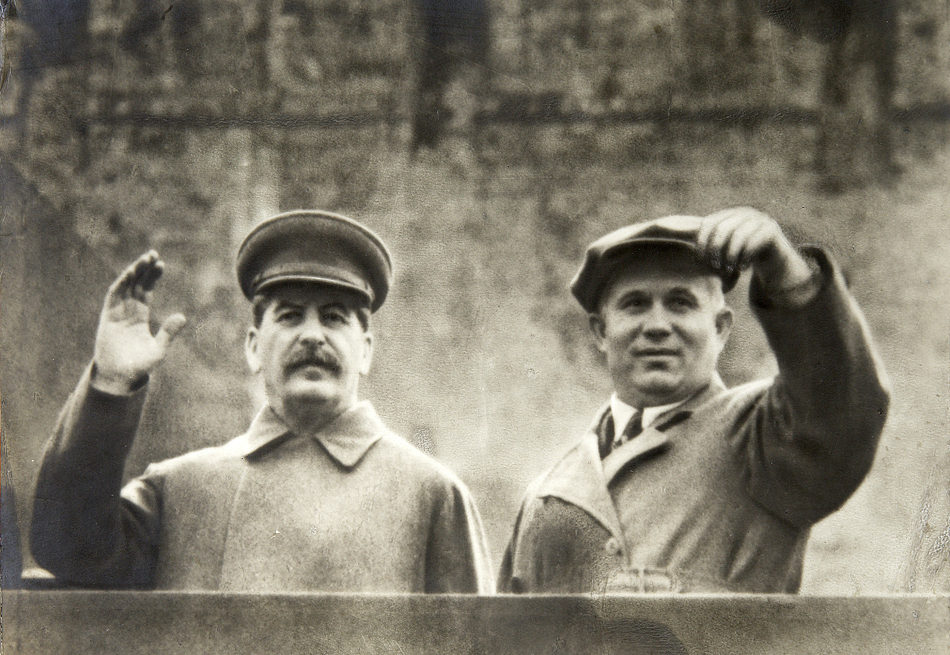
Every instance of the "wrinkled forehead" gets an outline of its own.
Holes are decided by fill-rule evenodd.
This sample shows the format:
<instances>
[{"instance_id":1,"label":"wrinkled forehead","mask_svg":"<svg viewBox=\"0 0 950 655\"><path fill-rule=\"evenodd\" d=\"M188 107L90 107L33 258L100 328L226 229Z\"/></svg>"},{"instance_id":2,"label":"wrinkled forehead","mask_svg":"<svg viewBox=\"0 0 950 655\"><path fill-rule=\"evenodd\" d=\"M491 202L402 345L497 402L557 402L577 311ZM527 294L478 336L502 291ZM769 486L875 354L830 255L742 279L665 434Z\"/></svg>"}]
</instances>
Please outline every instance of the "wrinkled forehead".
<instances>
[{"instance_id":1,"label":"wrinkled forehead","mask_svg":"<svg viewBox=\"0 0 950 655\"><path fill-rule=\"evenodd\" d=\"M365 308L369 308L368 300L362 294L335 286L310 283L298 283L292 282L273 286L262 292L269 304L276 306L286 304L302 306L322 306L338 304L354 311Z\"/></svg>"},{"instance_id":2,"label":"wrinkled forehead","mask_svg":"<svg viewBox=\"0 0 950 655\"><path fill-rule=\"evenodd\" d=\"M630 250L625 256L617 260L610 272L600 298L602 304L619 292L637 289L653 293L667 291L678 288L687 289L699 296L717 300L723 297L722 280L710 266L700 260L695 253L685 248L647 246Z\"/></svg>"}]
</instances>

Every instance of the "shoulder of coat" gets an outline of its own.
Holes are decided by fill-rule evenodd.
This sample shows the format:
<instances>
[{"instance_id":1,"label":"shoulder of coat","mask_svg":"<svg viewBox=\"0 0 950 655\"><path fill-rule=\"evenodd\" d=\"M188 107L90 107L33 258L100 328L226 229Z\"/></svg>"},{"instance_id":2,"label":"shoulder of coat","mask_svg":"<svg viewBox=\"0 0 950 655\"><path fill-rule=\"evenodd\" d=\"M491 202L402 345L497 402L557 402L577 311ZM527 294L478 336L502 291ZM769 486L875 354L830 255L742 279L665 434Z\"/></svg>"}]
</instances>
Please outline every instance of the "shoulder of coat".
<instances>
[{"instance_id":1,"label":"shoulder of coat","mask_svg":"<svg viewBox=\"0 0 950 655\"><path fill-rule=\"evenodd\" d=\"M230 447L232 441L221 445L208 447L188 452L150 465L150 471L161 474L169 474L185 470L217 469L226 468L230 465L237 467L241 465L243 458Z\"/></svg>"},{"instance_id":2,"label":"shoulder of coat","mask_svg":"<svg viewBox=\"0 0 950 655\"><path fill-rule=\"evenodd\" d=\"M767 394L776 382L776 377L751 381L724 390L716 395L700 406L693 410L699 412L710 410L714 411L718 410L725 411L739 410L758 401Z\"/></svg>"},{"instance_id":3,"label":"shoulder of coat","mask_svg":"<svg viewBox=\"0 0 950 655\"><path fill-rule=\"evenodd\" d=\"M393 465L402 467L403 471L410 471L431 482L464 487L461 481L455 473L431 454L424 451L403 437L391 431L387 431L373 448L378 450L377 455L393 459Z\"/></svg>"}]
</instances>

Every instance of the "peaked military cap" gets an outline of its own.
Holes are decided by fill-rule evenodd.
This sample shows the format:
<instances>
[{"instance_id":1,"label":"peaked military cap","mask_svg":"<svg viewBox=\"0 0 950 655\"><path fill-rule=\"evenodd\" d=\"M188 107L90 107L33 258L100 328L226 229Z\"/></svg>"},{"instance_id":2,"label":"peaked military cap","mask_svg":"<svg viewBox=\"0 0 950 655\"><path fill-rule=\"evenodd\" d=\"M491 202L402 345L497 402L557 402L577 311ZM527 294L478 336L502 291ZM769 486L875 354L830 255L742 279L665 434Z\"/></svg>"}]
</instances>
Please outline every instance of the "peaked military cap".
<instances>
[{"instance_id":1,"label":"peaked military cap","mask_svg":"<svg viewBox=\"0 0 950 655\"><path fill-rule=\"evenodd\" d=\"M585 310L590 313L596 312L599 298L611 276L622 262L628 262L636 249L645 246L678 246L690 251L710 268L710 273L721 277L724 292L731 290L738 280L739 272L713 268L700 254L696 241L702 218L697 216L674 215L626 226L595 240L587 249L582 263L570 286L571 292Z\"/></svg>"},{"instance_id":2,"label":"peaked military cap","mask_svg":"<svg viewBox=\"0 0 950 655\"><path fill-rule=\"evenodd\" d=\"M313 210L299 210L279 214L263 221L246 236L238 251L236 265L239 284L244 295L250 300L259 292L280 283L293 282L307 282L332 286L355 291L365 296L373 313L384 303L393 279L392 258L384 243L374 232L352 219L335 213Z\"/></svg>"}]
</instances>

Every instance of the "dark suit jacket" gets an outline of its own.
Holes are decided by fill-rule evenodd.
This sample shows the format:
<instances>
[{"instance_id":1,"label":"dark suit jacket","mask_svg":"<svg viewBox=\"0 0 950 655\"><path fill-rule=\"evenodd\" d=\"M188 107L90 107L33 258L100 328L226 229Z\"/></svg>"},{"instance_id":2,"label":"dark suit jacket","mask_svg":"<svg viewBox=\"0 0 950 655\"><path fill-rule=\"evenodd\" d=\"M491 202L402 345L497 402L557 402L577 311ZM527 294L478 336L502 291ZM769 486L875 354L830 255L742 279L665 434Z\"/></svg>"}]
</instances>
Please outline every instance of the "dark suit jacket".
<instances>
[{"instance_id":1,"label":"dark suit jacket","mask_svg":"<svg viewBox=\"0 0 950 655\"><path fill-rule=\"evenodd\" d=\"M860 483L871 466L889 402L885 378L862 315L839 273L821 251L811 251L826 280L810 305L796 310L769 308L753 283L752 303L781 369L777 378L726 389L717 375L701 393L661 416L645 431L601 460L597 441L612 424L609 407L604 407L578 445L528 489L502 566L500 589L514 592L689 591L795 592L800 585L804 552L811 525L840 507Z\"/></svg>"}]
</instances>

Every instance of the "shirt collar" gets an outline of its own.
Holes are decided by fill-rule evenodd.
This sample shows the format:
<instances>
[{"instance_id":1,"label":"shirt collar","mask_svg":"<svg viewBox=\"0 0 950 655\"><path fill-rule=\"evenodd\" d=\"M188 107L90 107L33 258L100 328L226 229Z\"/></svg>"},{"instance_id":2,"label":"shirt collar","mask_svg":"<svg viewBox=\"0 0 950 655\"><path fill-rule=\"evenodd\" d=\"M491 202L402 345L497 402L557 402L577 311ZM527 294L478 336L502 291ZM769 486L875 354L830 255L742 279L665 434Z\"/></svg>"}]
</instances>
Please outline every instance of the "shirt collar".
<instances>
[{"instance_id":1,"label":"shirt collar","mask_svg":"<svg viewBox=\"0 0 950 655\"><path fill-rule=\"evenodd\" d=\"M318 441L335 461L343 467L352 468L358 463L369 449L388 431L369 401L360 401L311 437ZM290 429L274 411L270 405L265 405L253 420L247 432L231 442L230 446L238 455L246 458L251 457L270 447L276 447L285 440L295 436Z\"/></svg>"},{"instance_id":2,"label":"shirt collar","mask_svg":"<svg viewBox=\"0 0 950 655\"><path fill-rule=\"evenodd\" d=\"M610 402L610 406L614 422L614 430L619 433L623 431L637 410L633 407L619 399L615 392L611 397ZM642 408L642 426L645 428L650 426L656 419L660 415L683 404L688 399L674 403L660 406Z\"/></svg>"},{"instance_id":3,"label":"shirt collar","mask_svg":"<svg viewBox=\"0 0 950 655\"><path fill-rule=\"evenodd\" d=\"M586 435L545 475L536 483L535 492L539 497L555 496L584 510L602 524L606 529L619 538L623 534L616 508L607 486L616 474L632 460L672 446L673 441L666 433L656 429L647 429L644 434L621 447L609 461L602 461L599 453L598 440L603 423L614 410L612 397L611 402L601 408ZM678 408L684 419L689 417L691 411L726 389L718 373L714 373L709 385L694 396L679 403L660 407L649 408L651 421ZM666 421L659 427L663 427L670 422ZM629 408L630 415L636 410Z\"/></svg>"}]
</instances>

